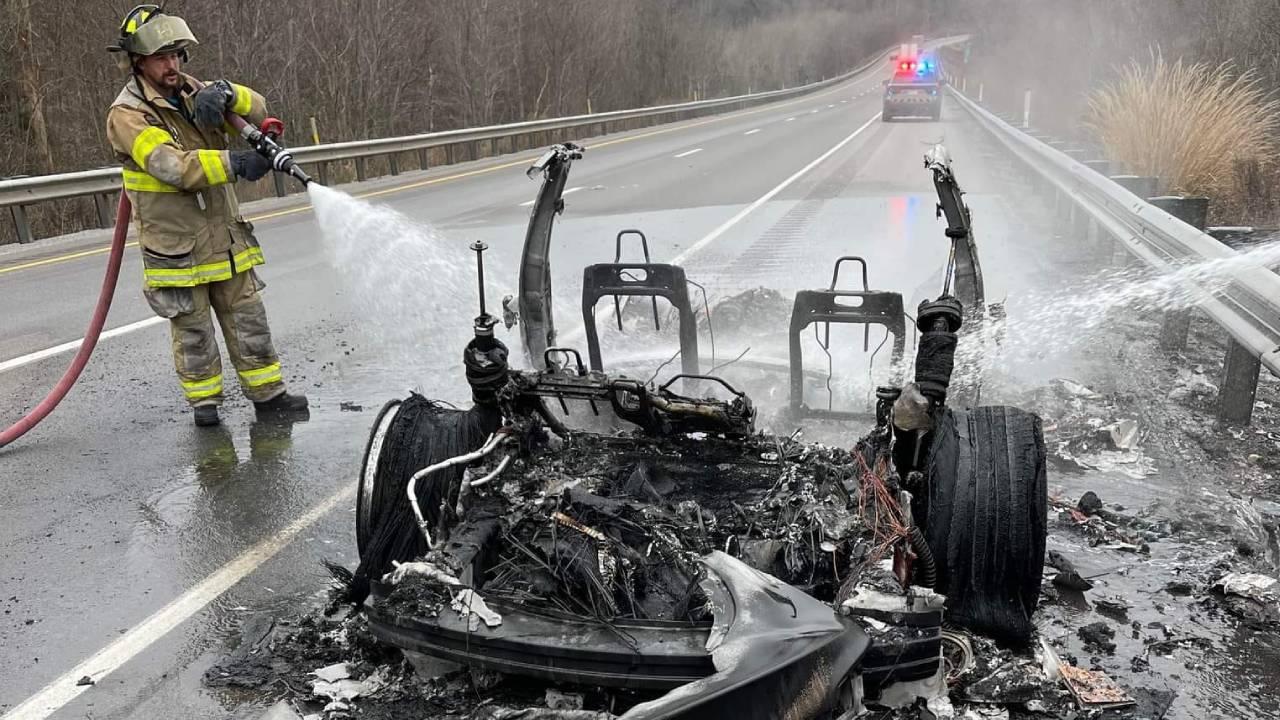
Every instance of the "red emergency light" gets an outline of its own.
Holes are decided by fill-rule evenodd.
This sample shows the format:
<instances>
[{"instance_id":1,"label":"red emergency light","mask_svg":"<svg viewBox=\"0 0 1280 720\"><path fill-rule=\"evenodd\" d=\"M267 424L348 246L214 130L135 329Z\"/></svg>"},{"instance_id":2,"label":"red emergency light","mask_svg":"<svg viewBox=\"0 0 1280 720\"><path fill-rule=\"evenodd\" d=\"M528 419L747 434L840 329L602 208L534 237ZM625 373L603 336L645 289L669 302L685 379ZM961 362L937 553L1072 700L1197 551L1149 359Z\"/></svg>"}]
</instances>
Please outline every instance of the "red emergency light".
<instances>
[{"instance_id":1,"label":"red emergency light","mask_svg":"<svg viewBox=\"0 0 1280 720\"><path fill-rule=\"evenodd\" d=\"M909 71L915 69L916 65L915 61L904 61L899 64L899 69L902 71Z\"/></svg>"}]
</instances>

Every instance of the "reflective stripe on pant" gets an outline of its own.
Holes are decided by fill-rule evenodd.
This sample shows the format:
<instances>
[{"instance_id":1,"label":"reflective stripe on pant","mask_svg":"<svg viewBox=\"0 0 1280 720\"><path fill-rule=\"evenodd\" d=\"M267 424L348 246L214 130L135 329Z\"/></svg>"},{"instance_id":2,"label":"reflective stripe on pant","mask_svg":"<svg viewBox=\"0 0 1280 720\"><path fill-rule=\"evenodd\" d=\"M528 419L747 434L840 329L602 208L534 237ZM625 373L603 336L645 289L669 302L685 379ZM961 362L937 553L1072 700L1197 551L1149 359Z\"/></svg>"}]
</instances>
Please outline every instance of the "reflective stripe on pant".
<instances>
[{"instance_id":1,"label":"reflective stripe on pant","mask_svg":"<svg viewBox=\"0 0 1280 720\"><path fill-rule=\"evenodd\" d=\"M251 401L260 402L276 397L285 390L280 365L273 346L264 307L252 272L236 274L228 280L183 288L163 288L163 293L190 293L190 302L177 303L183 312L170 316L174 361L186 397L192 405L221 402L223 382L221 360L212 318L216 314L230 358L237 371L242 390ZM148 296L157 312L166 315L157 304L154 288Z\"/></svg>"}]
</instances>

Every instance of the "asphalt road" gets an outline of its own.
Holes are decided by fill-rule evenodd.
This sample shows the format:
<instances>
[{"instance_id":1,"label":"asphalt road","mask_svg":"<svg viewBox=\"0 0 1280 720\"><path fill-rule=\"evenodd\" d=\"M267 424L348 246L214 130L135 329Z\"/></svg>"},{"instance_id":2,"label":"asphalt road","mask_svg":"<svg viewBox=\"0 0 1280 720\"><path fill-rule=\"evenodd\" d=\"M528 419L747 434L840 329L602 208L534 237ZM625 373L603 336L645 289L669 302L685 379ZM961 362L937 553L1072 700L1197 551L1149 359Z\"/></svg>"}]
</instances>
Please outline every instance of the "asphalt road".
<instances>
[{"instance_id":1,"label":"asphalt road","mask_svg":"<svg viewBox=\"0 0 1280 720\"><path fill-rule=\"evenodd\" d=\"M490 244L494 290L515 287L514 266L537 185L524 176L528 152L343 188L408 219L381 218L393 236L324 239L315 215L294 199L250 207L269 261L262 270L271 325L292 387L311 396L312 420L291 426L261 424L231 383L222 430L194 429L172 372L166 327L155 322L141 295L138 253L130 249L107 327L140 327L103 341L75 391L43 426L0 454L0 504L6 521L0 544L0 712L36 698L12 717L225 717L238 700L208 694L199 682L232 627L249 613L297 606L325 589L321 558L354 565L352 486L368 427L379 404L416 386L443 398L464 399L458 356L475 309L466 266L447 279L415 265L453 257L470 262L464 246L477 238ZM826 286L835 256L856 253L869 259L873 287L904 291L910 309L940 279L947 248L923 154L934 142L946 141L975 214L991 297L1000 298L1052 273L1053 258L1029 228L1044 221L991 164L991 149L958 109L947 107L942 122L879 122L879 75L786 104L584 141L588 154L574 166L553 253L560 326L572 338L582 265L612 259L614 233L632 227L646 231L655 260L678 261L717 298L760 285L786 290ZM59 378L70 353L31 361L31 354L79 338L99 288L104 254L29 266L54 256L101 247L101 233L0 253L0 423L19 417ZM93 688L74 686L80 674L94 678Z\"/></svg>"}]
</instances>

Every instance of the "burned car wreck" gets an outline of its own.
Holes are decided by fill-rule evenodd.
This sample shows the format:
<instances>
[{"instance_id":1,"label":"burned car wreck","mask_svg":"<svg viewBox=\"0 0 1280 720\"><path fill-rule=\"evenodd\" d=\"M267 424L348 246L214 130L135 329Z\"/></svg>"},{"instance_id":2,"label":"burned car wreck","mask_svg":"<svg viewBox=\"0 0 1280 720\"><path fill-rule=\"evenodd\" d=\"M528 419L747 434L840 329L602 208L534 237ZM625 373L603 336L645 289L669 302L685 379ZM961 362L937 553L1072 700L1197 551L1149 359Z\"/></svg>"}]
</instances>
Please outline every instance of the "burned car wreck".
<instances>
[{"instance_id":1,"label":"burned car wreck","mask_svg":"<svg viewBox=\"0 0 1280 720\"><path fill-rule=\"evenodd\" d=\"M838 718L870 706L899 707L945 694L954 625L1014 645L1027 642L1040 592L1047 508L1044 442L1038 417L1011 407L957 407L977 399L981 379L955 370L956 345L989 314L967 209L941 146L927 156L952 250L943 289L909 317L900 293L869 290L865 260L838 257L829 287L796 293L790 320L791 358L779 371L791 393L785 412L794 424L831 423L833 442L813 443L757 430L757 406L729 375L705 373L684 269L650 261L635 263L613 262L585 267L582 306L587 362L578 349L556 346L549 257L551 234L569 171L583 150L565 144L551 149L529 172L542 180L522 254L517 320L528 369L514 369L484 302L483 245L477 243L481 309L462 359L475 404L464 411L416 395L386 403L371 430L359 479L356 532L361 564L347 582L348 599L364 608L374 637L397 648L504 675L626 692L614 711L626 718ZM799 334L836 324L884 327L901 381L876 388L873 412L862 415L807 406ZM605 369L596 324L600 299L663 297L678 316L681 370L657 384ZM862 263L862 290L838 290L841 265ZM908 318L914 322L915 359L905 358Z\"/></svg>"}]
</instances>

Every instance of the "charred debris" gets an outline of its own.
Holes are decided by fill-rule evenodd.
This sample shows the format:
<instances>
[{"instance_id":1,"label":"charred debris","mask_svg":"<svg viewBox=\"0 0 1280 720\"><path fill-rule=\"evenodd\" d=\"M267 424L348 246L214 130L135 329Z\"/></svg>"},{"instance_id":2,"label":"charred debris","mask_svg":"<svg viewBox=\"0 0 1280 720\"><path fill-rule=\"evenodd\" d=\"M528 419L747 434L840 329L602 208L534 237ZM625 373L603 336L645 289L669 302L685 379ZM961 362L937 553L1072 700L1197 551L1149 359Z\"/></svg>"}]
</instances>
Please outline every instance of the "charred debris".
<instances>
[{"instance_id":1,"label":"charred debris","mask_svg":"<svg viewBox=\"0 0 1280 720\"><path fill-rule=\"evenodd\" d=\"M503 302L508 329L517 319L530 371L513 368L484 297L484 245L476 245L481 309L462 359L475 404L458 410L416 395L387 403L374 422L361 468L357 510L358 568L338 570L348 618L330 629L358 647L353 667L398 648L429 679L431 712L450 717L851 718L871 707L906 717L955 715L947 696L976 665L1030 646L1045 550L1046 453L1038 417L1010 407L951 407L977 401L982 378L956 376L954 356L966 330L989 316L970 219L944 148L927 155L952 253L941 294L915 312L915 361L903 358L907 324L900 293L870 290L861 258L838 258L830 287L797 293L791 317L792 357L776 372L792 381L789 411L797 422L853 429L844 441L821 444L757 431L755 403L726 378L703 374L684 269L649 261L600 264L585 268L582 304L588 363L576 349L556 347L549 265L550 238L567 177L582 148L555 145L528 172L542 181L525 240L518 297ZM834 323L879 325L894 335L897 381L877 389L874 412L865 416L808 408L798 396L798 333ZM606 372L594 325L598 300L620 296L665 298L677 309L683 367L659 385ZM840 265L862 263L862 290L838 289ZM356 692L327 704L330 717L351 711ZM1013 684L1043 670L1027 666Z\"/></svg>"}]
</instances>

